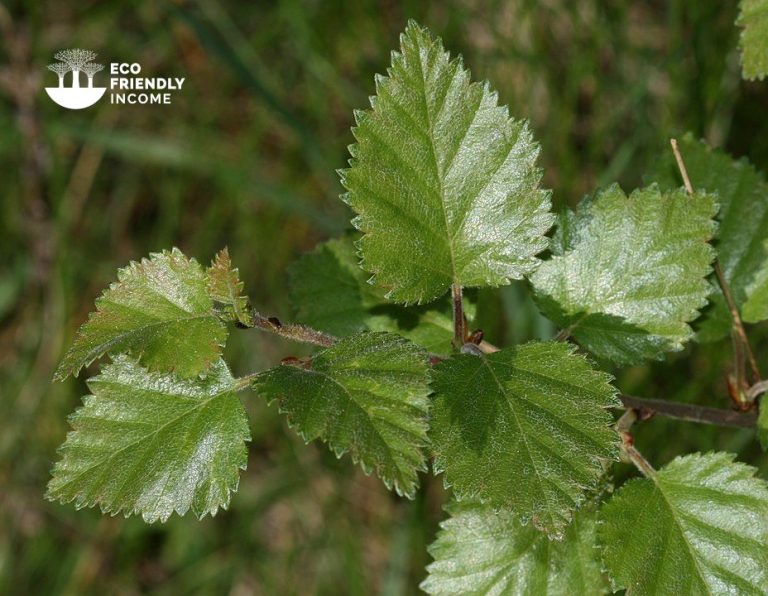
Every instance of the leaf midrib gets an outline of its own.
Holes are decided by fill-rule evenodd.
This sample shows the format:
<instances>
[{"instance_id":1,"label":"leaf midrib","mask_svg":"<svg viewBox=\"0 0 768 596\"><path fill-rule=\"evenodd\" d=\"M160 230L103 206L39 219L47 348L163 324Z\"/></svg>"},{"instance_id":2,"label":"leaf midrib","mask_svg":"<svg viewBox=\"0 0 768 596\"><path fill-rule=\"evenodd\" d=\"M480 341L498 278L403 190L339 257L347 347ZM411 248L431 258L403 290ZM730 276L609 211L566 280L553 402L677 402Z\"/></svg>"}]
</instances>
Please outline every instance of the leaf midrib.
<instances>
[{"instance_id":1,"label":"leaf midrib","mask_svg":"<svg viewBox=\"0 0 768 596\"><path fill-rule=\"evenodd\" d=\"M205 313L207 314L170 319L158 320L125 331L115 336L110 340L106 342L101 342L88 351L86 358L90 358L95 359L100 354L108 352L114 345L127 338L153 328L183 322L206 319L219 320L213 313Z\"/></svg>"},{"instance_id":2,"label":"leaf midrib","mask_svg":"<svg viewBox=\"0 0 768 596\"><path fill-rule=\"evenodd\" d=\"M502 396L504 396L508 406L508 410L511 412L523 443L525 447L525 451L534 470L537 481L542 494L545 498L548 506L551 505L548 492L545 490L542 478L532 454L527 435L523 428L515 409L509 401L504 387L501 383L487 358L480 356L483 365L487 367ZM550 522L554 522L554 518L549 510Z\"/></svg>"},{"instance_id":3,"label":"leaf midrib","mask_svg":"<svg viewBox=\"0 0 768 596\"><path fill-rule=\"evenodd\" d=\"M688 538L681 522L676 515L676 509L666 494L663 489L663 483L659 480L658 475L654 475L651 479L662 497L670 512L672 519L686 546L686 552L693 563L698 575L699 580L705 587L708 596L715 596L714 592L712 592L708 583L705 579L705 575L702 569L699 561Z\"/></svg>"},{"instance_id":4,"label":"leaf midrib","mask_svg":"<svg viewBox=\"0 0 768 596\"><path fill-rule=\"evenodd\" d=\"M436 177L439 184L439 202L446 234L446 240L450 258L451 266L451 283L456 284L457 274L453 234L451 233L445 203L446 198L444 184L444 175L439 165L438 161L436 148L434 142L434 123L432 120L429 107L427 100L427 82L421 57L420 50L417 61L422 81L422 87L420 96L423 101L425 114L428 126L428 134L429 144L434 165Z\"/></svg>"}]
</instances>

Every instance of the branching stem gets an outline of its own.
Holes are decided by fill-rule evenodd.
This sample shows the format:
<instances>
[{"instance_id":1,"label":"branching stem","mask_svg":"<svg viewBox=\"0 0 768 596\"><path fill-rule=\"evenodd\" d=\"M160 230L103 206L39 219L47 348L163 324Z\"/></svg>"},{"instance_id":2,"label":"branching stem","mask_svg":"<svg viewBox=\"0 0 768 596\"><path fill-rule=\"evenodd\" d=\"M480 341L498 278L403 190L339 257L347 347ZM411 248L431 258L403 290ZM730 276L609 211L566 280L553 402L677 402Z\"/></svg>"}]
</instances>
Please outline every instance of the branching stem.
<instances>
[{"instance_id":1,"label":"branching stem","mask_svg":"<svg viewBox=\"0 0 768 596\"><path fill-rule=\"evenodd\" d=\"M643 398L621 394L620 399L627 412L623 418L629 425L637 420L645 420L656 415L692 422L722 426L745 428L755 428L757 415L753 410L747 412L721 409L658 399ZM335 337L303 325L290 323L283 324L276 317L266 317L252 309L250 328L258 328L291 340L330 348L337 341ZM760 381L747 390L746 394L749 399L753 400L763 393L768 392L768 381ZM481 352L489 354L500 350L494 345L484 340L473 347ZM238 379L238 390L246 388L255 374ZM433 363L443 360L442 356L430 354ZM461 291L459 287L459 309L461 309ZM462 333L466 326L462 324L459 329Z\"/></svg>"},{"instance_id":2,"label":"branching stem","mask_svg":"<svg viewBox=\"0 0 768 596\"><path fill-rule=\"evenodd\" d=\"M725 277L719 262L716 260L713 266L719 284L721 288L729 309L732 318L733 328L737 340L741 345L746 355L752 370L753 377L753 381L758 382L761 378L760 373L737 307L728 283ZM677 140L673 138L670 141L677 165L684 183L686 190L689 195L694 195L694 190L687 169L678 146ZM741 371L737 371L737 378L741 381L743 375Z\"/></svg>"},{"instance_id":3,"label":"branching stem","mask_svg":"<svg viewBox=\"0 0 768 596\"><path fill-rule=\"evenodd\" d=\"M754 381L759 381L761 377L757 363L749 343L744 326L734 299L721 267L717 260L713 267L727 304L733 321L733 327L738 339L741 343L744 349L752 371Z\"/></svg>"},{"instance_id":4,"label":"branching stem","mask_svg":"<svg viewBox=\"0 0 768 596\"><path fill-rule=\"evenodd\" d=\"M641 472L645 476L651 478L655 477L656 471L652 466L636 448L634 445L634 438L630 431L633 425L636 421L646 416L638 410L629 408L617 421L615 427L622 439L621 452L621 459L635 465Z\"/></svg>"},{"instance_id":5,"label":"branching stem","mask_svg":"<svg viewBox=\"0 0 768 596\"><path fill-rule=\"evenodd\" d=\"M658 415L685 421L721 426L745 428L754 428L757 418L754 411L746 412L716 408L665 400L644 398L623 394L619 396L624 408L635 410L640 414L640 419L646 419L654 415Z\"/></svg>"}]
</instances>

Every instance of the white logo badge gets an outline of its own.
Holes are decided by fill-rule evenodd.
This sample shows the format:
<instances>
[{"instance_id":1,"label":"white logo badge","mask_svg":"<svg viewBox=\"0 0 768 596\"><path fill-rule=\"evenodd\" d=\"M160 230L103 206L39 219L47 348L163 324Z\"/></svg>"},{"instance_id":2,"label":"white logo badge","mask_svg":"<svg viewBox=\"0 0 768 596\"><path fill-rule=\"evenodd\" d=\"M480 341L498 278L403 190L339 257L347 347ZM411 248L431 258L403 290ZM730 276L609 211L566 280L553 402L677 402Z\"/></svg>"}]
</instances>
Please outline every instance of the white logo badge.
<instances>
[{"instance_id":1,"label":"white logo badge","mask_svg":"<svg viewBox=\"0 0 768 596\"><path fill-rule=\"evenodd\" d=\"M91 62L97 57L96 52L80 49L67 49L57 52L54 56L59 62L48 65L48 69L58 74L58 87L46 87L46 92L53 101L63 107L70 109L83 109L93 105L102 98L106 91L106 87L93 87L94 75L104 69L103 65ZM80 71L87 75L87 86L80 87ZM66 84L69 73L73 73L69 79L71 84L68 88Z\"/></svg>"}]
</instances>

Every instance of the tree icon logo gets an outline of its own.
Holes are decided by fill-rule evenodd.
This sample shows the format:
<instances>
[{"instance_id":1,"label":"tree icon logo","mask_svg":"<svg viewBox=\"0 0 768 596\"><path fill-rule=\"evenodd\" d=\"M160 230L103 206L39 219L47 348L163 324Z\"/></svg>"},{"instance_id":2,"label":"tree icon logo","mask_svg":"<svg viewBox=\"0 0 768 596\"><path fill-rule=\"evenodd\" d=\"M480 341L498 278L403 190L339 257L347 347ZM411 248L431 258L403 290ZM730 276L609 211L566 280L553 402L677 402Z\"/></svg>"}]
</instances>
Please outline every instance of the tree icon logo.
<instances>
[{"instance_id":1,"label":"tree icon logo","mask_svg":"<svg viewBox=\"0 0 768 596\"><path fill-rule=\"evenodd\" d=\"M89 50L77 49L67 49L56 52L54 56L59 62L48 65L48 69L58 75L58 87L46 87L46 91L50 98L60 106L70 109L83 109L95 104L106 93L106 87L93 87L93 76L105 67L101 64L92 63L98 53ZM87 77L87 87L80 87L80 74L81 70ZM70 88L65 86L66 75L72 73Z\"/></svg>"}]
</instances>

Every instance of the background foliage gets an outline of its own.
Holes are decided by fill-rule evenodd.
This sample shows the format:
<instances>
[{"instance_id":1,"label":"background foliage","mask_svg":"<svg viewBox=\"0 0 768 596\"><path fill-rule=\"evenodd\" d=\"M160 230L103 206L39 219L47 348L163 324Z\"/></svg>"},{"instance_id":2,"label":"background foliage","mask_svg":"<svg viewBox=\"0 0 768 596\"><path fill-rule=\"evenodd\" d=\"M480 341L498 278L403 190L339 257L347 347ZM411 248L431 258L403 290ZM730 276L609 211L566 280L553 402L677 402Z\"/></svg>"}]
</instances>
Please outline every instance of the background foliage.
<instances>
[{"instance_id":1,"label":"background foliage","mask_svg":"<svg viewBox=\"0 0 768 596\"><path fill-rule=\"evenodd\" d=\"M615 180L631 190L668 150L667 137L688 131L768 170L768 125L764 116L768 85L740 80L735 3L548 1L485 2L462 0L437 2L329 1L120 3L108 2L5 2L0 5L0 513L0 593L171 593L408 593L421 581L445 496L440 478L422 477L423 490L413 502L399 500L378 482L318 444L308 446L259 399L244 399L252 421L249 464L230 510L203 521L173 517L163 526L47 503L42 497L55 454L68 428L66 418L87 391L81 378L50 384L63 350L102 289L129 260L175 245L206 263L224 243L261 310L289 319L287 265L318 242L348 229L349 211L337 197L342 190L333 170L345 165L353 109L364 107L408 17L430 27L454 52L462 52L476 79L489 78L515 116L528 118L542 149L540 161L556 207L574 204L582 195ZM171 107L98 105L82 112L66 112L48 100L41 88L56 81L45 68L55 50L77 46L95 49L103 61L141 62L147 76L186 76L186 87ZM627 393L723 406L727 401L725 379L730 351L728 341L690 347L660 362L624 370L616 384ZM724 448L768 474L768 464L748 431L707 428L657 418L636 428L639 448L659 466L684 451ZM500 292L478 292L478 325L498 345L551 336L552 330L516 283ZM236 374L267 368L301 349L255 331L234 333L226 352ZM761 363L766 361L766 331L751 330Z\"/></svg>"}]
</instances>

